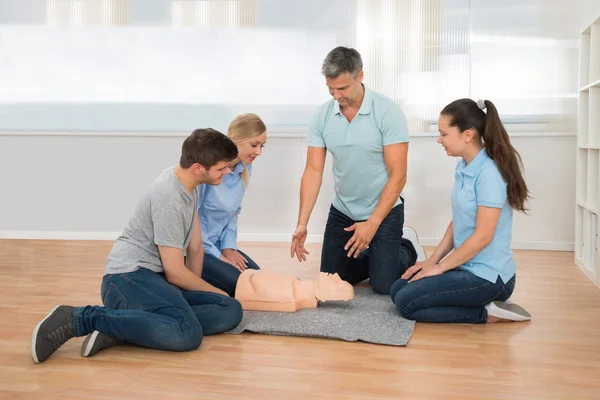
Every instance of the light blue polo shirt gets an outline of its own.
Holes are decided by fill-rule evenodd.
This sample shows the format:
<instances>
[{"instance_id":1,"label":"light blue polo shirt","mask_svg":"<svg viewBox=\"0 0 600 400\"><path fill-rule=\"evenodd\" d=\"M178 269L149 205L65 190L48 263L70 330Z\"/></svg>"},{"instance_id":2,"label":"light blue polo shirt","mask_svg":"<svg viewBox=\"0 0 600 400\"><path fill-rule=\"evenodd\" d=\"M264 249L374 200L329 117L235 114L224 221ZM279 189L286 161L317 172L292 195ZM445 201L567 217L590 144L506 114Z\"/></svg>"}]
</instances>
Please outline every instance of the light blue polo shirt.
<instances>
[{"instance_id":1,"label":"light blue polo shirt","mask_svg":"<svg viewBox=\"0 0 600 400\"><path fill-rule=\"evenodd\" d=\"M339 211L355 221L361 221L369 218L377 205L382 191L388 180L389 174L385 164L383 150L384 146L409 141L407 119L398 105L392 100L365 87L365 92L362 104L355 118L349 123L345 116L341 113L339 103L333 98L318 108L309 126L307 141L308 146L326 148L332 155L334 189L333 206ZM394 206L402 203L399 196Z\"/></svg>"},{"instance_id":2,"label":"light blue polo shirt","mask_svg":"<svg viewBox=\"0 0 600 400\"><path fill-rule=\"evenodd\" d=\"M456 167L455 180L451 199L452 205L454 245L455 250L461 246L465 240L475 232L477 207L481 206L501 208L499 220L491 242L474 257L457 269L467 270L480 277L494 283L499 275L504 283L512 278L516 271L516 264L513 258L511 249L513 210L507 199L507 186L498 169L495 162L488 156L484 147L479 153L468 165L462 158Z\"/></svg>"}]
</instances>

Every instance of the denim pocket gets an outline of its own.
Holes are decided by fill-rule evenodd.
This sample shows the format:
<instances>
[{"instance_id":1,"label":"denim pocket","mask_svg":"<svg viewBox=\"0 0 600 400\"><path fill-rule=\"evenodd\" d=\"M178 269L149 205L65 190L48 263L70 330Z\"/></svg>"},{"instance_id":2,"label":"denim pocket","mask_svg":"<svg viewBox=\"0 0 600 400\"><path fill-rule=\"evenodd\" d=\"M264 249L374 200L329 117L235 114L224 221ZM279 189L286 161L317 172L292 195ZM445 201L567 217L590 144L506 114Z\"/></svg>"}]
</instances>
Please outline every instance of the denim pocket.
<instances>
[{"instance_id":1,"label":"denim pocket","mask_svg":"<svg viewBox=\"0 0 600 400\"><path fill-rule=\"evenodd\" d=\"M110 282L107 287L103 294L102 300L105 307L115 309L127 309L127 299L113 282Z\"/></svg>"},{"instance_id":2,"label":"denim pocket","mask_svg":"<svg viewBox=\"0 0 600 400\"><path fill-rule=\"evenodd\" d=\"M502 301L505 301L509 299L512 294L514 290L515 284L514 286L514 282L511 278L503 287L502 292L506 298Z\"/></svg>"}]
</instances>

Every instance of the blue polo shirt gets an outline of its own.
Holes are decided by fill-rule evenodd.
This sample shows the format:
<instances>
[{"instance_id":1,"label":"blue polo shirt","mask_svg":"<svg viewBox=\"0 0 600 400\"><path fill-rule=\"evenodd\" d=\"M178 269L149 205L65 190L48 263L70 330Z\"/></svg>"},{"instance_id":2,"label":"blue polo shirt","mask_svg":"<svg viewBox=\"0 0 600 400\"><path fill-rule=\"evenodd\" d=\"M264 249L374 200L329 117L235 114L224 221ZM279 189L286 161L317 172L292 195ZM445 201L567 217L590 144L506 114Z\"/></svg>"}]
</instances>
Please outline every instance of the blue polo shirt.
<instances>
[{"instance_id":1,"label":"blue polo shirt","mask_svg":"<svg viewBox=\"0 0 600 400\"><path fill-rule=\"evenodd\" d=\"M364 97L358 113L350 124L342 113L338 102L333 98L318 108L309 126L307 141L308 146L326 148L332 155L334 189L333 206L339 211L355 221L361 221L369 218L377 205L382 191L388 180L389 174L385 164L383 150L384 146L409 141L407 119L398 105L392 100L365 87ZM400 196L394 205L401 204Z\"/></svg>"},{"instance_id":2,"label":"blue polo shirt","mask_svg":"<svg viewBox=\"0 0 600 400\"><path fill-rule=\"evenodd\" d=\"M467 270L480 277L494 283L495 283L499 275L504 283L512 278L516 271L516 264L513 258L511 249L513 209L509 204L507 198L507 186L498 169L495 162L489 158L484 147L479 153L468 165L462 158L456 167L455 180L451 199L452 205L454 245L455 250L460 246L475 232L477 210L478 206L492 207L501 209L498 223L491 242L476 255L458 269Z\"/></svg>"}]
</instances>

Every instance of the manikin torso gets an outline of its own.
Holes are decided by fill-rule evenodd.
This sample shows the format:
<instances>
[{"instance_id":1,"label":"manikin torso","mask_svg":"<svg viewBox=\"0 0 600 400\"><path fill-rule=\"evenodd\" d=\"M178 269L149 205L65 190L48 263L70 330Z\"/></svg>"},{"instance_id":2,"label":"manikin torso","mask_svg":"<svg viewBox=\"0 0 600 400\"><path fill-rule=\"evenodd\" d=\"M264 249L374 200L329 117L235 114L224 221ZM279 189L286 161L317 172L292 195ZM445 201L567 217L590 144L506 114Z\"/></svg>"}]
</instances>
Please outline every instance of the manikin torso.
<instances>
[{"instance_id":1,"label":"manikin torso","mask_svg":"<svg viewBox=\"0 0 600 400\"><path fill-rule=\"evenodd\" d=\"M235 298L241 303L244 310L276 311L293 312L306 308L316 308L319 300L324 301L339 300L346 301L354 298L354 289L349 283L341 280L338 274L319 273L315 280L302 281L296 277L283 274L275 271L246 269L239 277L235 292Z\"/></svg>"}]
</instances>

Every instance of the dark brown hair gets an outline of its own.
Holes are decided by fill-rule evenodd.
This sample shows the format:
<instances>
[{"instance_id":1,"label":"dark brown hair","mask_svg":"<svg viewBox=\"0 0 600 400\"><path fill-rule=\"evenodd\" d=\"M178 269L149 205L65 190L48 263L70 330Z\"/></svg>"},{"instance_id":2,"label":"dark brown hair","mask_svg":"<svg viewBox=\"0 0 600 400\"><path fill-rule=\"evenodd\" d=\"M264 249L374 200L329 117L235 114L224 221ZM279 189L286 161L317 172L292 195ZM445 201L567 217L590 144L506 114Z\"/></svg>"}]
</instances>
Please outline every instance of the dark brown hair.
<instances>
[{"instance_id":1,"label":"dark brown hair","mask_svg":"<svg viewBox=\"0 0 600 400\"><path fill-rule=\"evenodd\" d=\"M469 129L475 130L483 140L487 155L495 162L501 175L507 184L507 195L510 206L516 210L526 213L526 200L530 198L528 189L522 174L523 167L521 157L511 144L508 134L504 127L494 104L490 100L480 101L480 104L470 99L459 99L449 104L442 110L441 114L450 117L450 126L456 126L461 133Z\"/></svg>"},{"instance_id":2,"label":"dark brown hair","mask_svg":"<svg viewBox=\"0 0 600 400\"><path fill-rule=\"evenodd\" d=\"M210 128L204 129L196 129L183 142L180 161L181 168L190 168L193 164L198 163L208 170L219 162L224 161L228 162L234 160L238 154L237 146L229 137L218 131Z\"/></svg>"}]
</instances>

